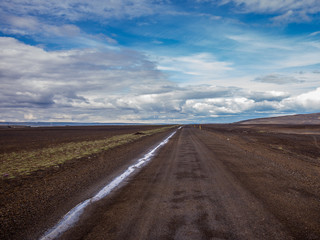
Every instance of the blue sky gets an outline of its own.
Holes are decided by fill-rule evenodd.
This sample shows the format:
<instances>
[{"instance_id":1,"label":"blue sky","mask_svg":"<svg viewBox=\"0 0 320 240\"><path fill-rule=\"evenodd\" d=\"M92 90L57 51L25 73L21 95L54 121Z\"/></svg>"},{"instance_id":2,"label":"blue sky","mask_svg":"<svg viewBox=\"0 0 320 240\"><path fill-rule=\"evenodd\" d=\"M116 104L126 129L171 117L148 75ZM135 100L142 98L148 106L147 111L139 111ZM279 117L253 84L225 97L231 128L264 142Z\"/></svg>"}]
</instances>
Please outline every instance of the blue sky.
<instances>
[{"instance_id":1,"label":"blue sky","mask_svg":"<svg viewBox=\"0 0 320 240\"><path fill-rule=\"evenodd\" d=\"M316 0L196 0L192 1L154 0L127 0L85 1L75 0L53 1L25 0L1 0L0 5L0 121L46 121L154 123L231 122L249 118L275 116L287 114L320 112L320 2Z\"/></svg>"}]
</instances>

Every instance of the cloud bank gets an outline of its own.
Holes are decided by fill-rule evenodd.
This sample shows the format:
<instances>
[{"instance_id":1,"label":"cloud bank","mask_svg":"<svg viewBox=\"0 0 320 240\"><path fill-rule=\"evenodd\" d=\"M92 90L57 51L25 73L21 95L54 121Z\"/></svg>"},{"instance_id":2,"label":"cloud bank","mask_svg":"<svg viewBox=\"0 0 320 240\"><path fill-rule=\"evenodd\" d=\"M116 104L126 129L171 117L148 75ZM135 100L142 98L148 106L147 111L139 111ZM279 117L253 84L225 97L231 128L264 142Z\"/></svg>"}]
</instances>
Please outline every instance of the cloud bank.
<instances>
[{"instance_id":1,"label":"cloud bank","mask_svg":"<svg viewBox=\"0 0 320 240\"><path fill-rule=\"evenodd\" d=\"M106 49L102 51L97 49L80 49L53 51L47 51L40 47L28 45L8 37L0 37L0 69L1 85L0 94L1 120L12 120L64 121L137 122L176 122L211 121L217 117L259 114L259 112L266 112L271 113L279 111L288 112L298 109L307 110L320 110L320 88L296 96L292 96L286 92L274 91L259 92L237 87L221 87L213 85L190 85L180 86L173 82L168 80L166 75L158 69L156 62L152 62L144 55L138 52L123 48ZM189 58L184 58L180 61L189 63ZM193 58L196 63L203 55ZM270 82L270 76L263 78ZM207 71L206 64L203 71Z\"/></svg>"}]
</instances>

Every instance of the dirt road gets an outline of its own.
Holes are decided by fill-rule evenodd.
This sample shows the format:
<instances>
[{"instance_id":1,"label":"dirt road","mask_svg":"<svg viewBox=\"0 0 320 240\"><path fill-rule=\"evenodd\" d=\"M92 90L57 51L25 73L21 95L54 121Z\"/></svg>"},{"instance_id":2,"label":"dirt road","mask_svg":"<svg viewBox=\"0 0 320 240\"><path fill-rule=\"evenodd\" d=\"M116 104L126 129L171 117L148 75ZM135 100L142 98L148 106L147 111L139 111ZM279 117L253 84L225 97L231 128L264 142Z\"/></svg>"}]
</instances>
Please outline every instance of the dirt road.
<instances>
[{"instance_id":1,"label":"dirt road","mask_svg":"<svg viewBox=\"0 0 320 240\"><path fill-rule=\"evenodd\" d=\"M260 158L244 149L239 145L230 143L230 140L209 131L202 131L189 126L179 130L167 145L163 147L155 158L125 186L114 194L88 209L78 225L64 234L60 239L209 239L320 239L319 195L289 195L282 189L285 170L281 170L270 157ZM301 202L294 209L290 203ZM295 180L288 178L288 183ZM274 174L265 174L270 171Z\"/></svg>"}]
</instances>

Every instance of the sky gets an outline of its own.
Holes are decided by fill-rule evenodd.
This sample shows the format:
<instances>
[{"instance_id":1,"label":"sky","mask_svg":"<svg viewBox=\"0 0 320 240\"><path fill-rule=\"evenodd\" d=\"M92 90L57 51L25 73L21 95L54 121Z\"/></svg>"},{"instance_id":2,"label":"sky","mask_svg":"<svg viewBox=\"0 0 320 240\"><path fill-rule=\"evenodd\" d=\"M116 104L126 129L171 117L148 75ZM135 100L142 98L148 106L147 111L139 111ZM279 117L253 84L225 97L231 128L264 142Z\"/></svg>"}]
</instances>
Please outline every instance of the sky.
<instances>
[{"instance_id":1,"label":"sky","mask_svg":"<svg viewBox=\"0 0 320 240\"><path fill-rule=\"evenodd\" d=\"M0 122L13 121L136 123L221 123L261 117L320 112L320 0L127 0L47 0L0 0Z\"/></svg>"}]
</instances>

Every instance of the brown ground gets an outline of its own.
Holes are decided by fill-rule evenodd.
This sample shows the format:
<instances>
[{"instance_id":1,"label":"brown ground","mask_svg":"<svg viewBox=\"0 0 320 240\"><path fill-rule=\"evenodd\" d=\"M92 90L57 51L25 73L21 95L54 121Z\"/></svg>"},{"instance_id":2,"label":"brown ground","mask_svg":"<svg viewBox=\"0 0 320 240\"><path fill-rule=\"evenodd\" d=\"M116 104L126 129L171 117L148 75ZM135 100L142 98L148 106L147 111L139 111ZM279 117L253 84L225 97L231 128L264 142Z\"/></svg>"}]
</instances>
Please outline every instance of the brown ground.
<instances>
[{"instance_id":1,"label":"brown ground","mask_svg":"<svg viewBox=\"0 0 320 240\"><path fill-rule=\"evenodd\" d=\"M201 130L192 126L186 126L181 130L159 151L158 155L122 188L88 209L78 225L64 234L60 239L205 239L320 239L320 126L248 125L204 125ZM87 194L92 194L92 184L96 186L93 181L79 183L85 185L77 189L75 182L81 181L82 175L76 179L65 176L75 176L71 168L66 168L62 175L52 174L45 184L50 184L53 179L69 183L70 187L62 190L51 197L60 198L62 202L54 200L50 209L42 212L42 218L50 216L51 221L38 227L27 235L15 235L11 231L12 237L6 239L33 239L26 237L45 230L64 211L70 209L75 201L70 201L74 193L89 190ZM125 148L109 153L116 159L128 159L127 152L122 152ZM147 141L127 146L137 155ZM84 168L96 169L89 161L87 165L73 164L79 171ZM31 224L26 224L24 229L32 229L32 226L37 226L30 217ZM110 161L101 161L105 156L101 156L99 167L110 164ZM34 193L34 180L30 186L33 191L32 195L43 196ZM129 162L123 160L118 163L123 166ZM109 180L115 175L116 171L111 171ZM19 207L28 211L28 205ZM159 135L152 140L160 140ZM20 230L15 226L14 231ZM64 201L71 203L64 205ZM9 230L11 225L7 225Z\"/></svg>"},{"instance_id":2,"label":"brown ground","mask_svg":"<svg viewBox=\"0 0 320 240\"><path fill-rule=\"evenodd\" d=\"M165 132L156 135L144 137L133 143L124 145L111 150L73 161L70 161L57 168L53 167L45 171L39 171L32 175L13 179L0 180L0 239L37 239L42 232L56 223L60 218L65 213L78 203L90 197L93 193L97 191L121 171L136 158L166 136L169 132ZM133 133L150 129L159 128L159 126L110 126L104 127L101 126L97 127L63 127L41 128L7 129L0 130L0 151L7 152L26 149L33 149L66 142L100 139L120 134Z\"/></svg>"},{"instance_id":3,"label":"brown ground","mask_svg":"<svg viewBox=\"0 0 320 240\"><path fill-rule=\"evenodd\" d=\"M320 149L314 143L314 138L319 139L319 135L311 136L278 133L270 126L271 133L266 133L256 127L244 128L234 125L202 125L202 131L188 126L179 131L173 138L146 167L123 188L87 211L86 215L77 226L65 234L61 239L199 239L320 239L320 162L319 157Z\"/></svg>"},{"instance_id":4,"label":"brown ground","mask_svg":"<svg viewBox=\"0 0 320 240\"><path fill-rule=\"evenodd\" d=\"M84 126L62 127L29 127L7 128L0 128L0 153L9 153L9 152L34 149L51 146L63 143L84 141L89 140L96 140L103 139L107 137L111 137L116 135L132 133L159 128L159 126L145 125L146 126L136 125L124 126L90 126L82 127Z\"/></svg>"}]
</instances>

